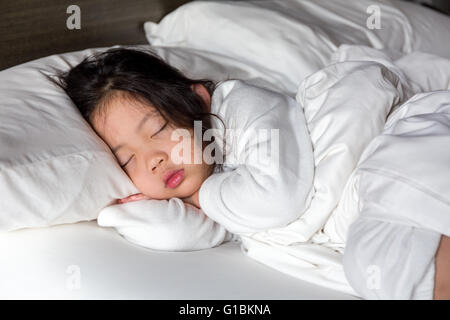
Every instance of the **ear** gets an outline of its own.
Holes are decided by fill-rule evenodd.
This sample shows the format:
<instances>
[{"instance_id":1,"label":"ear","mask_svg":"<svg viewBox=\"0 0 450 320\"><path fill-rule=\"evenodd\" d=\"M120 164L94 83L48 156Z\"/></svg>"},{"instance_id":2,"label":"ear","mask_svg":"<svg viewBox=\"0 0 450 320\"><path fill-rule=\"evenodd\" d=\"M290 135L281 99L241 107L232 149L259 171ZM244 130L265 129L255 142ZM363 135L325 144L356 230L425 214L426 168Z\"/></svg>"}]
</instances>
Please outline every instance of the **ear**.
<instances>
[{"instance_id":1,"label":"ear","mask_svg":"<svg viewBox=\"0 0 450 320\"><path fill-rule=\"evenodd\" d=\"M211 108L211 97L208 91L205 87L204 85L197 83L198 84L193 84L191 85L191 89L204 100L207 106L207 112L210 112Z\"/></svg>"}]
</instances>

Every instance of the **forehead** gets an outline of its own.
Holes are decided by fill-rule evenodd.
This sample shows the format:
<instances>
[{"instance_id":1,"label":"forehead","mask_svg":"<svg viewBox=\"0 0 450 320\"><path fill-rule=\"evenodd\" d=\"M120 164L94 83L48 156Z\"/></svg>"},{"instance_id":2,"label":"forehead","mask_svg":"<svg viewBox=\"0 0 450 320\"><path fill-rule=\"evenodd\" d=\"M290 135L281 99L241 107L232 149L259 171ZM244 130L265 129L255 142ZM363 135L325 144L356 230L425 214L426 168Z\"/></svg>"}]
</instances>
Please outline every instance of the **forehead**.
<instances>
[{"instance_id":1,"label":"forehead","mask_svg":"<svg viewBox=\"0 0 450 320\"><path fill-rule=\"evenodd\" d=\"M155 121L159 119L160 115L157 109L150 104L147 104L132 97L122 94L116 94L105 101L99 108L97 113L93 117L92 123L95 130L107 143L116 141L116 138L124 135L128 135L134 132L143 118L149 114L148 121Z\"/></svg>"}]
</instances>

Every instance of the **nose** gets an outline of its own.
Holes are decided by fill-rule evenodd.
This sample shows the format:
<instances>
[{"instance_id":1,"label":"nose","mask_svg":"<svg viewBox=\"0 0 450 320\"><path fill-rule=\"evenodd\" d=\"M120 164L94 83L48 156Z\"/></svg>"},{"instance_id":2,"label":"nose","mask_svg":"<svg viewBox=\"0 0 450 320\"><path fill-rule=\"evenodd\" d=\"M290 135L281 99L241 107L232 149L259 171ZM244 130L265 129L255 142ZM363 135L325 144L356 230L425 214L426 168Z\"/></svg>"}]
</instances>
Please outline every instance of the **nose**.
<instances>
[{"instance_id":1,"label":"nose","mask_svg":"<svg viewBox=\"0 0 450 320\"><path fill-rule=\"evenodd\" d=\"M147 162L147 169L153 173L157 173L160 169L163 165L164 166L167 161L167 155L164 153L158 153L149 157L148 161Z\"/></svg>"}]
</instances>

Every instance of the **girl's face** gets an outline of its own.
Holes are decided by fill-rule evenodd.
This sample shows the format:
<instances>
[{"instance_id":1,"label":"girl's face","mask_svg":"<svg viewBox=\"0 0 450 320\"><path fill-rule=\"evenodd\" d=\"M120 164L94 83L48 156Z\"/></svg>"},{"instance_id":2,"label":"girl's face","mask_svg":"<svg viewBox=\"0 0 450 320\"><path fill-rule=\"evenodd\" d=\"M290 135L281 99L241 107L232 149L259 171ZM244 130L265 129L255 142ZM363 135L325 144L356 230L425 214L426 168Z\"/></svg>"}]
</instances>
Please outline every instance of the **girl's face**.
<instances>
[{"instance_id":1,"label":"girl's face","mask_svg":"<svg viewBox=\"0 0 450 320\"><path fill-rule=\"evenodd\" d=\"M141 193L153 199L168 199L173 197L182 198L189 197L198 190L203 182L212 172L213 166L206 163L202 160L202 164L194 163L194 154L197 148L202 149L194 143L193 129L189 138L182 136L176 139L172 139L172 133L177 129L167 122L152 106L144 105L130 99L125 98L119 93L113 98L109 101L105 113L95 116L92 125L99 136L106 142L113 152L121 166ZM172 151L176 145L175 153L179 153L180 147L183 143L183 139L189 139L183 144L190 143L191 162L178 164L177 159L173 159ZM205 101L210 107L210 97L203 85L196 85L192 87Z\"/></svg>"}]
</instances>

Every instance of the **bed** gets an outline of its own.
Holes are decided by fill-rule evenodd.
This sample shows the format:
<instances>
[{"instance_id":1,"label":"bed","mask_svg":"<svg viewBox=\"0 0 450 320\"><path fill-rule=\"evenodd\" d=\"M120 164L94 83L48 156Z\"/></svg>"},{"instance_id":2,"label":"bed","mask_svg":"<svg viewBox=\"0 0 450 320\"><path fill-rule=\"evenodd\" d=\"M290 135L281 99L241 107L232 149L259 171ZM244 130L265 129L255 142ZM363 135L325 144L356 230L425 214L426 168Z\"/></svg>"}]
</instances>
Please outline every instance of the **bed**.
<instances>
[{"instance_id":1,"label":"bed","mask_svg":"<svg viewBox=\"0 0 450 320\"><path fill-rule=\"evenodd\" d=\"M279 272L244 256L237 243L228 243L216 248L191 252L157 252L131 244L111 229L99 228L95 222L82 222L45 228L19 231L1 235L1 299L171 299L178 300L215 299L219 300L338 299L356 299L351 296L302 281ZM260 285L263 278L264 286Z\"/></svg>"},{"instance_id":2,"label":"bed","mask_svg":"<svg viewBox=\"0 0 450 320\"><path fill-rule=\"evenodd\" d=\"M450 29L450 18L442 13L402 1L393 1L394 5L379 3L383 13L390 18L383 21L385 27L373 30L366 27L369 2L350 3L319 1L317 5L309 1L223 1L217 9L213 1L142 1L112 2L99 0L78 2L81 12L81 29L68 29L65 22L74 11L65 11L71 3L46 1L34 4L19 0L2 8L0 43L4 49L0 54L0 68L2 72L2 98L22 84L33 84L24 80L27 75L46 73L55 65L68 66L96 50L117 45L156 47L166 60L196 77L208 75L216 80L230 77L243 79L294 96L301 81L327 64L330 55L342 44L359 44L386 49L395 57L416 50L438 54L450 59L448 36ZM16 188L13 180L2 179L2 189L9 196L0 201L1 226L0 241L0 298L5 299L301 299L358 299L357 295L343 285L326 285L326 281L309 281L307 276L299 277L289 269L281 272L263 260L246 256L239 242L231 241L213 248L189 252L164 252L135 245L123 238L112 228L100 228L95 220L99 208L112 201L112 195L123 196L134 189L124 177L118 175L103 183L124 182L121 186L107 187L106 195L93 206L74 205L69 217L51 216L51 211L64 200L48 198L45 208L39 207L39 201L19 205L28 216L22 220L10 217L23 213L7 203ZM0 141L2 168L10 164L7 151L19 149L5 139ZM210 30L217 37L209 38L207 33L194 37L188 37L210 23L212 13L216 14L215 25L209 24ZM280 15L274 24L260 24L273 11ZM85 136L79 140L91 146L99 142ZM247 25L238 24L256 13L257 18ZM34 73L29 73L19 65L28 62ZM187 25L190 15L196 16L198 24ZM272 41L273 54L267 49L267 38ZM234 11L239 15L234 22L228 19ZM95 187L89 186L83 193L96 192ZM45 192L57 194L57 183L54 187ZM302 32L303 38L295 40L295 32ZM429 39L430 28L437 35ZM216 28L222 23L231 28ZM9 227L7 217L15 222ZM303 24L295 25L296 19L300 19ZM250 55L258 51L257 59ZM90 195L83 195L86 202ZM307 46L310 50L298 50Z\"/></svg>"}]
</instances>

